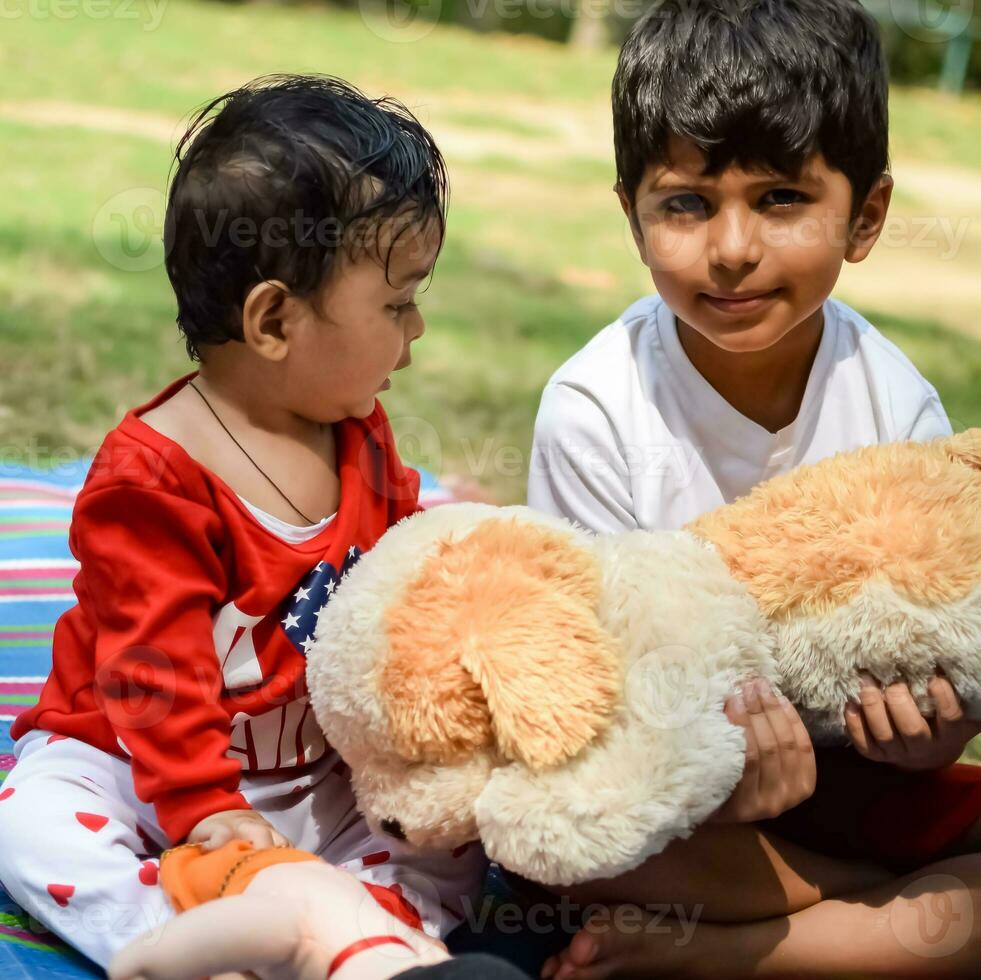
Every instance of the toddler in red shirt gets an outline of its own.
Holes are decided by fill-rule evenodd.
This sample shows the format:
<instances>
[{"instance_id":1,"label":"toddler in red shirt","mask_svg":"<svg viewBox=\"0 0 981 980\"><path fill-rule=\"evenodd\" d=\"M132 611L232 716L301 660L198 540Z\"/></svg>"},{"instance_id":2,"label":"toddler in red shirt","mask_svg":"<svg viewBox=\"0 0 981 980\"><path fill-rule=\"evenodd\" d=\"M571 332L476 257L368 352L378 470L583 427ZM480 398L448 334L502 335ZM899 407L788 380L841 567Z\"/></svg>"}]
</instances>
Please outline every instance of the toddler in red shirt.
<instances>
[{"instance_id":1,"label":"toddler in red shirt","mask_svg":"<svg viewBox=\"0 0 981 980\"><path fill-rule=\"evenodd\" d=\"M443 159L429 134L402 105L390 99L370 100L337 78L275 75L211 101L198 113L178 147L165 227L166 264L188 353L200 367L127 415L103 442L75 507L69 543L81 566L73 585L79 602L56 624L52 671L36 707L19 717L12 730L17 760L0 805L0 879L27 911L103 967L123 945L173 914L156 882L159 850L189 840L213 849L236 837L260 847L287 844L314 852L375 886L391 887L432 936L442 936L460 920L460 900L479 889L485 864L479 847L421 858L390 838L376 838L357 811L346 768L324 739L309 706L304 668L319 614L345 572L392 524L417 509L418 474L401 465L384 410L375 398L410 361L410 346L424 331L414 294L433 269L444 232L447 180Z\"/></svg>"}]
</instances>

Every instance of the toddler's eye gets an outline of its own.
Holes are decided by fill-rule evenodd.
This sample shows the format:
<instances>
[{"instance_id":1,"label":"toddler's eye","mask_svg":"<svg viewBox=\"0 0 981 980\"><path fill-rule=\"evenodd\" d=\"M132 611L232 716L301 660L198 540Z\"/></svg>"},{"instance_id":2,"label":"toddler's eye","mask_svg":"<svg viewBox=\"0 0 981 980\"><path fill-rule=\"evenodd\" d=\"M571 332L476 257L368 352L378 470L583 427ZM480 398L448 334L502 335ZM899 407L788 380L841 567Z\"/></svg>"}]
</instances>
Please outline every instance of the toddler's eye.
<instances>
[{"instance_id":1,"label":"toddler's eye","mask_svg":"<svg viewBox=\"0 0 981 980\"><path fill-rule=\"evenodd\" d=\"M416 303L413 300L402 304L389 304L386 308L396 317L408 311L413 310L418 308Z\"/></svg>"},{"instance_id":2,"label":"toddler's eye","mask_svg":"<svg viewBox=\"0 0 981 980\"><path fill-rule=\"evenodd\" d=\"M800 192L791 189L781 188L770 191L762 198L762 203L777 207L787 207L807 201L806 196Z\"/></svg>"},{"instance_id":3,"label":"toddler's eye","mask_svg":"<svg viewBox=\"0 0 981 980\"><path fill-rule=\"evenodd\" d=\"M704 200L699 195L689 193L676 196L665 202L663 206L666 213L670 215L691 215L695 216L704 214L706 209Z\"/></svg>"}]
</instances>

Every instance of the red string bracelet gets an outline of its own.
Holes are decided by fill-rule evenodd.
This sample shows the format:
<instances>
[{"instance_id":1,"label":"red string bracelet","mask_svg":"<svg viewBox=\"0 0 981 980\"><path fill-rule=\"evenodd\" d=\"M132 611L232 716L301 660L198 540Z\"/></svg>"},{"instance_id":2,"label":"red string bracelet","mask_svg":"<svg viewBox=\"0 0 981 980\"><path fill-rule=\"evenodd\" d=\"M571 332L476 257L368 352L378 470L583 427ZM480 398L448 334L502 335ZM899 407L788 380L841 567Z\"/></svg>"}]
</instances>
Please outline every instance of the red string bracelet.
<instances>
[{"instance_id":1,"label":"red string bracelet","mask_svg":"<svg viewBox=\"0 0 981 980\"><path fill-rule=\"evenodd\" d=\"M352 943L343 949L334 957L329 966L326 974L327 979L350 958L360 952L376 946L388 944L400 945L410 949L412 947L403 939L394 935L380 935L362 939Z\"/></svg>"}]
</instances>

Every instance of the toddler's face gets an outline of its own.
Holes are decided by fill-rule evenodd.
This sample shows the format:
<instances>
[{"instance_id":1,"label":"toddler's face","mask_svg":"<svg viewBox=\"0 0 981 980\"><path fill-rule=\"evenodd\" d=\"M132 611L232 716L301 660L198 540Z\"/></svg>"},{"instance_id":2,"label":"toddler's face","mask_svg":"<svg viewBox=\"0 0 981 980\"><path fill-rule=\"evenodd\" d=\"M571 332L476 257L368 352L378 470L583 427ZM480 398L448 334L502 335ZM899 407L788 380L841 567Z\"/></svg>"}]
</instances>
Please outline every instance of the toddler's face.
<instances>
[{"instance_id":1,"label":"toddler's face","mask_svg":"<svg viewBox=\"0 0 981 980\"><path fill-rule=\"evenodd\" d=\"M346 417L365 417L373 411L376 395L392 386L390 375L411 363L410 344L424 333L424 319L415 302L416 289L431 273L441 243L437 227L408 228L391 247L386 276L384 260L388 248L383 249L381 262L373 252L353 258L339 257L339 265L315 301L309 304L290 349L290 383L295 399L305 400L294 409L305 417L329 422Z\"/></svg>"},{"instance_id":2,"label":"toddler's face","mask_svg":"<svg viewBox=\"0 0 981 980\"><path fill-rule=\"evenodd\" d=\"M851 225L852 188L846 175L830 168L820 153L809 160L797 181L770 172L746 171L732 167L715 176L702 176L705 159L694 144L676 138L671 145L672 167L649 165L637 191L632 225L636 244L658 291L677 316L720 348L737 353L770 348L819 309L833 289L844 261L864 260L878 236L888 206L892 182L885 176L871 193L860 216L866 225L858 231ZM621 202L629 216L629 205L621 192Z\"/></svg>"}]
</instances>

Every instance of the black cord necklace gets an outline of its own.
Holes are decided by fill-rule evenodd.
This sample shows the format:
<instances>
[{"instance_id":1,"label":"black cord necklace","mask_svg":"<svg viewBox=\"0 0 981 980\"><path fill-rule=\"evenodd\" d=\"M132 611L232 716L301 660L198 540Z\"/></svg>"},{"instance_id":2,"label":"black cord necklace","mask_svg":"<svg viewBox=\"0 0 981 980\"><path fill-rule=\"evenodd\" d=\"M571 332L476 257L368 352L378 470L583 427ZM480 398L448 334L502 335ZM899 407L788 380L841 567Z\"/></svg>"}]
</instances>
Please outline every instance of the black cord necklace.
<instances>
[{"instance_id":1,"label":"black cord necklace","mask_svg":"<svg viewBox=\"0 0 981 980\"><path fill-rule=\"evenodd\" d=\"M258 471L290 506L296 512L310 525L318 523L305 515L255 461L229 430L201 390L192 381L187 384L198 394L223 429L241 451Z\"/></svg>"}]
</instances>

